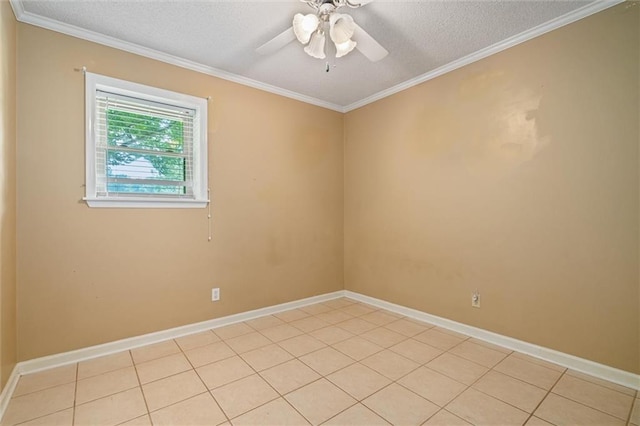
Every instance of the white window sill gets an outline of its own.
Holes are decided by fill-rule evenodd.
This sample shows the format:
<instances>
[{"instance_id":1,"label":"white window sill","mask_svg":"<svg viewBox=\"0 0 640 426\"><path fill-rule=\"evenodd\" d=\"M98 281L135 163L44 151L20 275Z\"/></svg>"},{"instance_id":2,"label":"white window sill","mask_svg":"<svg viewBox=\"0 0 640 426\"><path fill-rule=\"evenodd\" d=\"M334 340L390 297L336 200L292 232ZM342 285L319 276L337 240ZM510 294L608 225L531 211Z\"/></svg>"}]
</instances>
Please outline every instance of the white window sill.
<instances>
[{"instance_id":1,"label":"white window sill","mask_svg":"<svg viewBox=\"0 0 640 426\"><path fill-rule=\"evenodd\" d=\"M89 207L106 208L205 208L210 200L192 200L167 198L163 199L159 198L124 198L126 197L112 198L101 197L99 198L88 198L86 197L82 199L87 203Z\"/></svg>"}]
</instances>

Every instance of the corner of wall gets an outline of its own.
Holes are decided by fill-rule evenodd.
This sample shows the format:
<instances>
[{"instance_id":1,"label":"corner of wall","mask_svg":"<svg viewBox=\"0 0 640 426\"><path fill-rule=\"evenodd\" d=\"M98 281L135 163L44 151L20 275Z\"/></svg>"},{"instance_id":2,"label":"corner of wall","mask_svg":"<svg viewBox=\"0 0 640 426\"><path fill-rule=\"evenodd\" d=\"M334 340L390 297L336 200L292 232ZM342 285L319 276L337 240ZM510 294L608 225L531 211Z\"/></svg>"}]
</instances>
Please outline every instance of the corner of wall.
<instances>
[{"instance_id":1,"label":"corner of wall","mask_svg":"<svg viewBox=\"0 0 640 426\"><path fill-rule=\"evenodd\" d=\"M17 22L10 4L6 2L0 2L0 62L2 66L0 80L0 148L1 152L0 177L0 364L0 384L4 387L13 371L17 361L16 350L16 112L16 78Z\"/></svg>"},{"instance_id":2,"label":"corner of wall","mask_svg":"<svg viewBox=\"0 0 640 426\"><path fill-rule=\"evenodd\" d=\"M346 195L346 145L347 141L346 120L347 113L343 113L341 116L342 132L342 176L343 198L342 221L342 269L342 279L343 289L347 290L346 275L346 263L345 259L346 247L345 243L346 241L345 219Z\"/></svg>"}]
</instances>

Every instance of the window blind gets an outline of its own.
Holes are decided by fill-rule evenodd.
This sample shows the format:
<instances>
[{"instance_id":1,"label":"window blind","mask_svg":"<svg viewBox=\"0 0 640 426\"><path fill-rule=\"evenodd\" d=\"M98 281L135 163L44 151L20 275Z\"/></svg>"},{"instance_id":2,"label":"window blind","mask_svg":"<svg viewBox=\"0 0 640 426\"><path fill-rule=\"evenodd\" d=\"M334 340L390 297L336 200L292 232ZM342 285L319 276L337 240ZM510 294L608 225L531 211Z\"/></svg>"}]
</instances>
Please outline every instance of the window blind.
<instances>
[{"instance_id":1,"label":"window blind","mask_svg":"<svg viewBox=\"0 0 640 426\"><path fill-rule=\"evenodd\" d=\"M194 198L194 134L196 130L195 110L96 90L95 148L96 180L96 195L113 197L122 196L161 196L181 198Z\"/></svg>"}]
</instances>

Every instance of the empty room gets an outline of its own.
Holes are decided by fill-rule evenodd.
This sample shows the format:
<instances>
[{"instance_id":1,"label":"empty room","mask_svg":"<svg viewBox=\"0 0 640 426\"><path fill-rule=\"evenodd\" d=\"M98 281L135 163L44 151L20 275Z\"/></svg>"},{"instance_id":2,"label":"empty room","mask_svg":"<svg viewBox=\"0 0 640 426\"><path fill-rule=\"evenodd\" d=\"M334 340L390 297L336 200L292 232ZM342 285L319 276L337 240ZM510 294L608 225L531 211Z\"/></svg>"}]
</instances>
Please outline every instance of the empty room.
<instances>
[{"instance_id":1,"label":"empty room","mask_svg":"<svg viewBox=\"0 0 640 426\"><path fill-rule=\"evenodd\" d=\"M14 425L640 425L640 2L615 0L422 1L348 0L228 1L222 0L0 0L0 386L0 423Z\"/></svg>"}]
</instances>

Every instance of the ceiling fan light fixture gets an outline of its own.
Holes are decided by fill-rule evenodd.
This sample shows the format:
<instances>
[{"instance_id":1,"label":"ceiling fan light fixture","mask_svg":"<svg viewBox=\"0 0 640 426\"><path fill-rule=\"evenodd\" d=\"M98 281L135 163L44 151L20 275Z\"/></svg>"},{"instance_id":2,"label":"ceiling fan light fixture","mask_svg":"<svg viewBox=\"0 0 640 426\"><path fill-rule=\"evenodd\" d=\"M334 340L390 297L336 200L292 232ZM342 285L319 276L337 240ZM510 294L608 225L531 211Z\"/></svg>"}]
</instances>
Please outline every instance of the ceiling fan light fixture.
<instances>
[{"instance_id":1,"label":"ceiling fan light fixture","mask_svg":"<svg viewBox=\"0 0 640 426\"><path fill-rule=\"evenodd\" d=\"M336 51L336 58L339 58L348 54L349 53L356 47L357 43L351 40L347 40L346 42L342 43L335 43Z\"/></svg>"},{"instance_id":2,"label":"ceiling fan light fixture","mask_svg":"<svg viewBox=\"0 0 640 426\"><path fill-rule=\"evenodd\" d=\"M314 14L310 14L304 15L300 13L294 14L293 25L293 29L297 39L300 43L304 44L308 43L312 35L319 25L319 20L318 16Z\"/></svg>"},{"instance_id":3,"label":"ceiling fan light fixture","mask_svg":"<svg viewBox=\"0 0 640 426\"><path fill-rule=\"evenodd\" d=\"M296 39L305 46L304 50L309 56L320 59L326 59L327 38L331 39L336 49L336 58L343 57L357 48L364 56L372 62L380 61L390 53L385 49L362 28L358 25L350 15L336 12L343 7L357 8L372 0L362 0L357 3L353 0L300 0L315 10L315 13L308 14L296 13L293 18L292 27L272 39L258 48L256 52L264 55L279 49Z\"/></svg>"},{"instance_id":4,"label":"ceiling fan light fixture","mask_svg":"<svg viewBox=\"0 0 640 426\"><path fill-rule=\"evenodd\" d=\"M332 13L329 18L330 28L330 36L335 45L344 43L350 40L353 36L355 29L355 23L352 17L346 14Z\"/></svg>"},{"instance_id":5,"label":"ceiling fan light fixture","mask_svg":"<svg viewBox=\"0 0 640 426\"><path fill-rule=\"evenodd\" d=\"M324 32L319 30L313 33L310 40L309 44L303 49L307 54L315 58L322 59L326 57L324 50L325 50L325 36Z\"/></svg>"}]
</instances>

